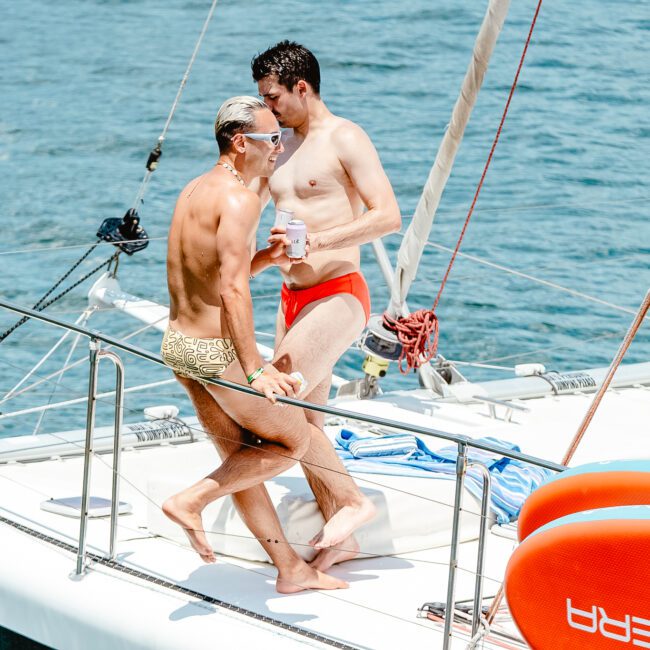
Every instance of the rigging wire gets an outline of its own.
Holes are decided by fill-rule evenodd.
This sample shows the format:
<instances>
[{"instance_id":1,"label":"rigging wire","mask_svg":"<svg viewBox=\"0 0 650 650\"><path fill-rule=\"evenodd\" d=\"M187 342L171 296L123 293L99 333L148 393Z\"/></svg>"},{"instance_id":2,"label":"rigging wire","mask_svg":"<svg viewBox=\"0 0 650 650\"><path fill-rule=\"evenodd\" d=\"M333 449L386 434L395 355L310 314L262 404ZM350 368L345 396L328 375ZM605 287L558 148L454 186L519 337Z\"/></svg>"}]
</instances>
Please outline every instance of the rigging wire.
<instances>
[{"instance_id":1,"label":"rigging wire","mask_svg":"<svg viewBox=\"0 0 650 650\"><path fill-rule=\"evenodd\" d=\"M350 605L382 615L410 625L414 625L425 629L429 631L433 631L431 627L415 621L401 617L391 613L370 606L345 599L339 598L322 590L312 588L295 581L284 578L288 582L299 587L305 591L316 591L323 596L327 596L343 603L348 606ZM195 555L195 551L172 539L156 535L152 535L151 533L145 534L140 530L118 523L118 527L124 530L137 533L138 537L135 541L139 539L157 539L168 545L173 546L178 549ZM220 560L223 564L268 578L273 578L274 576L261 570L246 566L230 561L222 556L220 556ZM19 482L0 473L0 477L45 496L48 496L41 491ZM168 580L167 577L159 572L152 573L160 579ZM69 539L73 539L68 535L62 534ZM97 551L101 552L101 549L94 547ZM244 537L236 535L235 537ZM442 562L441 565L445 566Z\"/></svg>"},{"instance_id":2,"label":"rigging wire","mask_svg":"<svg viewBox=\"0 0 650 650\"><path fill-rule=\"evenodd\" d=\"M546 286L559 290L584 299L593 302L609 307L615 310L634 315L636 310L615 304L595 297L590 295L544 279L536 277L477 256L456 251L456 255L470 260L496 269L531 281ZM452 253L452 249L442 245L427 241L425 245Z\"/></svg>"},{"instance_id":3,"label":"rigging wire","mask_svg":"<svg viewBox=\"0 0 650 650\"><path fill-rule=\"evenodd\" d=\"M0 399L0 405L16 397L35 389L44 382L53 378L61 375L68 370L78 366L87 361L86 357L79 358L69 365L65 364L62 368L34 382L21 390L17 390L47 359L63 342L67 336L67 332L48 353L11 389ZM124 342L147 330L153 328L167 317L167 315L134 331L116 337ZM269 338L275 338L275 334L256 330L254 335ZM115 310L118 308L113 307L105 309L93 308L92 312L111 311ZM54 311L50 314L55 314L78 313L77 311L73 312L63 311ZM112 345L107 345L104 349L111 349ZM81 316L75 323L77 324L81 321ZM8 418L8 413L3 416ZM261 296L265 298L269 296ZM132 306L131 309L136 308Z\"/></svg>"},{"instance_id":4,"label":"rigging wire","mask_svg":"<svg viewBox=\"0 0 650 650\"><path fill-rule=\"evenodd\" d=\"M408 553L378 554L365 552L360 549L346 549L336 545L330 549L341 552L353 552L360 556L387 558L395 557L415 563L433 565L443 567L449 567L449 562L444 562L410 557ZM314 548L307 544L289 541L258 537L251 535L244 535L192 529L187 529L196 532L202 532L208 536L213 535L232 538L272 542L307 548ZM162 511L162 507L146 493L140 489L124 475L120 472L119 477L155 507ZM13 482L31 490L46 496L48 495L39 490L0 473L0 477ZM160 537L164 542L175 545L186 551L194 553L194 551L180 544L174 540ZM105 466L112 471L113 467L96 452L92 452L94 457ZM457 569L476 577L478 574L474 570L465 568L459 565ZM142 535L142 531L131 528L118 522L120 528ZM482 578L500 585L500 579L492 578L482 573ZM409 552L416 553L433 550L438 547L427 547L414 551ZM385 612L365 606L361 606L381 614ZM391 614L386 614L396 619L411 622ZM304 588L309 589L298 583L293 583ZM438 502L443 505L451 506L442 502ZM460 512L467 512L461 507ZM81 447L77 442L72 444ZM376 485L382 484L372 482ZM412 494L410 496L420 496Z\"/></svg>"},{"instance_id":5,"label":"rigging wire","mask_svg":"<svg viewBox=\"0 0 650 650\"><path fill-rule=\"evenodd\" d=\"M132 210L136 210L143 201L144 194L153 173L157 167L159 158L162 156L162 147L167 132L175 113L188 79L189 75L197 56L204 37L206 33L216 7L218 0L213 0L210 8L181 81L166 121L156 145L150 153L146 165L146 171L135 199L132 206Z\"/></svg>"},{"instance_id":6,"label":"rigging wire","mask_svg":"<svg viewBox=\"0 0 650 650\"><path fill-rule=\"evenodd\" d=\"M32 308L37 311L43 311L50 305L62 298L94 274L118 259L120 252L118 251L109 258L98 265L75 282L49 300L45 300L74 270L92 251L96 247L96 243L47 291ZM0 335L0 343L6 339L11 333L30 319L28 316L24 316Z\"/></svg>"},{"instance_id":7,"label":"rigging wire","mask_svg":"<svg viewBox=\"0 0 650 650\"><path fill-rule=\"evenodd\" d=\"M42 247L37 247L21 249L0 251L0 255L6 255L41 252L51 252L81 248L85 248L89 246L94 247L98 245L104 247L114 245L105 241L97 241L99 242L94 242L79 244L74 244L58 246ZM167 236L162 236L158 237L150 237L133 240L126 239L120 242L124 244L144 242L145 241L150 242L154 241L167 240Z\"/></svg>"},{"instance_id":8,"label":"rigging wire","mask_svg":"<svg viewBox=\"0 0 650 650\"><path fill-rule=\"evenodd\" d=\"M546 346L541 348L537 348L524 352L520 352L499 357L469 361L458 360L457 364L474 365L482 365L488 368L487 364L534 355L541 353L546 353L575 345L575 341L570 344L564 344L551 347ZM585 339L581 339L576 343L585 344L595 341L620 335L624 330L621 331L609 332ZM56 375L84 362L84 357L71 364L48 376L50 378ZM155 325L155 323L143 327L127 335L122 335L126 340ZM264 294L252 296L253 300L277 298L277 294ZM21 391L15 394L17 396L28 390L35 388L42 382L38 381ZM14 396L14 390L19 386L17 386L0 400L0 404ZM493 264L482 258L472 257L474 261L490 265ZM271 337L275 336L272 333L260 332L255 331L256 335ZM106 308L96 308L95 311L112 311L116 309L115 307L110 307ZM583 297L589 299L600 300L584 293L574 292ZM61 314L77 313L77 311L72 312L67 310L57 311L50 313ZM505 267L499 267L499 265L494 265L506 272L519 273ZM510 367L494 366L495 369L504 370L513 370ZM452 250L430 242L427 244L448 250ZM524 276L535 281L540 280L531 276ZM557 285L563 289L572 292L573 290ZM459 253L461 257L467 254ZM626 309L616 305L611 306ZM63 341L59 341L56 347Z\"/></svg>"},{"instance_id":9,"label":"rigging wire","mask_svg":"<svg viewBox=\"0 0 650 650\"><path fill-rule=\"evenodd\" d=\"M1 403L10 398L18 388L28 380L32 373L44 364L47 360L65 341L72 332L71 330L66 330L56 343L50 349L33 367L26 375L22 377L20 381L11 388L0 400ZM74 322L75 325L79 324L84 318L89 311L87 308Z\"/></svg>"},{"instance_id":10,"label":"rigging wire","mask_svg":"<svg viewBox=\"0 0 650 650\"><path fill-rule=\"evenodd\" d=\"M51 404L52 395L49 402L45 405L33 407L7 413L0 413L0 420L32 413L43 413L50 410L87 402L87 396L68 400ZM171 379L163 380L129 387L124 390L125 394L136 392L165 385L170 385L176 383L176 379ZM105 398L115 394L115 390L98 394L95 398ZM178 392L166 394L173 396L178 396ZM157 391L155 396L161 396L161 392Z\"/></svg>"},{"instance_id":11,"label":"rigging wire","mask_svg":"<svg viewBox=\"0 0 650 650\"><path fill-rule=\"evenodd\" d=\"M547 346L520 353L486 359L480 359L480 363L495 363L527 356L537 355L541 353L546 353L566 348L574 348L575 342L549 347ZM585 344L608 338L624 336L626 330L617 330L619 331L603 333L597 336L579 340L579 343Z\"/></svg>"},{"instance_id":12,"label":"rigging wire","mask_svg":"<svg viewBox=\"0 0 650 650\"><path fill-rule=\"evenodd\" d=\"M398 553L379 555L354 549L346 549L337 546L330 549L345 552L355 552L359 555L368 558L397 558L417 564L449 568L449 562L422 559L410 557L408 553ZM135 533L138 537L134 539L156 539L194 555L195 551L173 539L136 529L118 521L118 526L121 530ZM51 495L41 490L0 472L0 477L21 487L36 493L47 499L52 499ZM218 535L224 537L242 539L261 542L270 540L266 538L230 533L220 533L202 530L207 535ZM144 492L122 475L119 477L126 482L137 492L158 509L162 510L160 506ZM355 605L382 614L386 615L401 621L413 624L413 621L364 605L352 602ZM257 571L229 561L220 555L220 562L254 572L267 577L272 577L262 571ZM272 540L278 543L294 546L314 548L307 544L289 541ZM92 456L112 471L112 466L94 451ZM476 571L457 565L458 570L477 577ZM410 553L417 553L439 549L437 546L419 549ZM483 574L483 578L496 584L500 584L500 579L492 578ZM310 592L312 589L299 583L288 581ZM192 529L187 529L193 532L199 532Z\"/></svg>"},{"instance_id":13,"label":"rigging wire","mask_svg":"<svg viewBox=\"0 0 650 650\"><path fill-rule=\"evenodd\" d=\"M650 253L650 248L647 253L639 252L619 257L601 258L594 258L594 262L600 267L604 265L613 263L618 264L632 260L645 260ZM492 262L485 257L459 252L458 257L469 259L480 264L490 265L493 264L497 270L502 270L507 273L519 273L518 269L514 269L505 265ZM548 258L544 261L536 264L536 269L546 271L557 268L556 261ZM424 245L439 251L452 253L453 249L438 243L427 240ZM485 277L478 273L472 273L461 276L455 276L456 282ZM443 277L437 278L415 278L412 283L425 282L439 282ZM404 238L404 233L400 232L387 234L386 237L395 236ZM525 278L534 281L541 280L536 276L523 274ZM564 289L563 285L559 285Z\"/></svg>"},{"instance_id":14,"label":"rigging wire","mask_svg":"<svg viewBox=\"0 0 650 650\"><path fill-rule=\"evenodd\" d=\"M217 4L218 0L213 0L209 11L175 97L169 114L157 143L148 158L145 175L141 183L133 208L126 212L137 216L137 206L143 202L143 197L152 174L157 167L159 158L162 154L162 145L188 79L190 72L195 60ZM64 291L45 303L46 298L94 251L100 242L95 242L88 249L72 266L39 300L32 308L41 311L58 300L99 270L113 261L117 264L122 248L118 247L118 251L105 262L98 266ZM23 317L0 335L0 343L30 318ZM148 243L149 237L144 237L129 241L133 244ZM120 237L119 246L127 243L124 237ZM139 224L139 218L134 224Z\"/></svg>"},{"instance_id":15,"label":"rigging wire","mask_svg":"<svg viewBox=\"0 0 650 650\"><path fill-rule=\"evenodd\" d=\"M503 207L490 207L477 209L480 213L491 212L524 212L536 209L559 208L573 208L596 209L591 206L612 205L620 205L639 202L646 202L650 200L650 196L642 196L612 201L599 201L592 204L584 202L578 203L534 204L519 205ZM87 242L75 244L64 244L60 246L35 247L29 248L0 250L0 256L7 255L41 252L50 252L80 248L85 248L97 242ZM146 241L151 242L167 240L166 236L150 237L133 240L125 240L121 243L136 243ZM600 264L609 261L618 262L640 256L643 253L640 253L610 260L601 260ZM454 211L440 213L440 217L452 218L458 214ZM402 221L411 220L414 215L402 215ZM102 241L98 244L106 246L111 245L107 242ZM389 235L399 235L403 237L403 233L390 233ZM22 243L28 243L24 239ZM444 249L450 252L452 249Z\"/></svg>"},{"instance_id":16,"label":"rigging wire","mask_svg":"<svg viewBox=\"0 0 650 650\"><path fill-rule=\"evenodd\" d=\"M256 294L251 295L252 300L269 300L274 298L280 301L280 294L277 292L269 294ZM95 307L92 312L97 314L113 312L120 312L124 311L119 307L111 306L105 307ZM50 310L48 313L52 315L64 315L79 314L79 309L65 309L63 310ZM147 309L151 309L151 304L146 304L139 305L135 304L129 304L129 310ZM168 297L167 295L164 299L158 298L146 298L151 302L153 302L160 306L165 306L164 302ZM255 331L255 334L265 337L273 337L276 335L268 332Z\"/></svg>"},{"instance_id":17,"label":"rigging wire","mask_svg":"<svg viewBox=\"0 0 650 650\"><path fill-rule=\"evenodd\" d=\"M496 206L479 208L478 211L482 213L499 212L497 213L510 212L524 212L532 210L555 208L576 208L590 210L593 206L626 204L633 202L646 202L650 200L650 196L641 196L631 198L612 201L595 201L592 203L580 202L582 203L564 203L542 204L527 204L502 207ZM439 214L440 217L451 217L456 216L457 212L451 211ZM408 220L413 218L413 215L409 215L401 218Z\"/></svg>"},{"instance_id":18,"label":"rigging wire","mask_svg":"<svg viewBox=\"0 0 650 650\"><path fill-rule=\"evenodd\" d=\"M13 387L0 401L0 405L9 400L15 398L24 393L35 388L41 384L52 379L69 370L87 361L87 357L82 357L71 364L60 369L46 376L40 376L41 378L28 386L18 391L14 392L20 384ZM147 330L155 326L158 322L163 321L165 317L144 326L127 335L122 335L119 340L126 341ZM39 362L28 375L32 374L42 363ZM4 362L14 367L19 367L6 361ZM104 349L111 349L112 345L107 345Z\"/></svg>"},{"instance_id":19,"label":"rigging wire","mask_svg":"<svg viewBox=\"0 0 650 650\"><path fill-rule=\"evenodd\" d=\"M650 196L640 196L616 201L599 201L592 204L584 202L580 203L534 204L519 205L503 207L494 207L480 208L478 212L524 212L535 209L558 208L573 208L595 209L591 206L612 205L620 205L639 202L646 202L650 200ZM85 248L97 242L88 242L75 244L64 244L60 246L35 247L29 248L0 250L0 256L7 255L41 252L50 252L80 248ZM136 243L146 241L151 242L167 240L166 236L148 237L135 240L125 240L121 243ZM636 254L610 260L602 260L601 262L626 260L640 256L642 253ZM457 215L456 211L450 210L450 212L444 212L439 216L449 218ZM411 220L414 215L402 215L402 221ZM391 233L385 236L398 235L403 237L403 233ZM101 240L100 245L113 245ZM24 239L22 243L28 243ZM447 249L450 253L453 249Z\"/></svg>"},{"instance_id":20,"label":"rigging wire","mask_svg":"<svg viewBox=\"0 0 650 650\"><path fill-rule=\"evenodd\" d=\"M428 546L412 551L381 554L366 552L359 549L346 548L339 546L328 547L326 550L355 553L366 558L398 558L418 564L442 567L449 567L449 561L440 561L411 557L412 554L438 550L440 546ZM212 531L187 528L189 532L202 532L207 536L214 536L240 539L250 541L265 542L271 542L305 548L314 549L311 545L296 541L271 539L267 537L258 537L251 534L250 535ZM25 489L36 493L49 500L53 500L51 494L44 492L40 489L0 472L0 477ZM126 483L136 492L157 509L162 512L162 507L145 492L139 488L125 476L120 473L120 479ZM102 458L101 452L92 451L93 458L112 471L112 465ZM118 527L129 532L143 535L142 529L131 527L118 521ZM482 578L497 585L501 585L502 579L492 577L483 573ZM153 533L149 533L145 536L153 538L159 537L189 550L184 546L175 541ZM458 565L456 569L473 576L479 575L475 570L466 568ZM461 513L465 511L461 507Z\"/></svg>"},{"instance_id":21,"label":"rigging wire","mask_svg":"<svg viewBox=\"0 0 650 650\"><path fill-rule=\"evenodd\" d=\"M68 364L81 338L81 333L77 332L75 337L64 362L64 366ZM41 411L36 425L31 435L37 435L40 429L47 412L48 408L46 408ZM57 379L53 388L52 389L48 399L47 407L50 407L55 394L59 386L63 373ZM85 318L81 320L81 326L85 326L90 314L88 313Z\"/></svg>"}]
</instances>

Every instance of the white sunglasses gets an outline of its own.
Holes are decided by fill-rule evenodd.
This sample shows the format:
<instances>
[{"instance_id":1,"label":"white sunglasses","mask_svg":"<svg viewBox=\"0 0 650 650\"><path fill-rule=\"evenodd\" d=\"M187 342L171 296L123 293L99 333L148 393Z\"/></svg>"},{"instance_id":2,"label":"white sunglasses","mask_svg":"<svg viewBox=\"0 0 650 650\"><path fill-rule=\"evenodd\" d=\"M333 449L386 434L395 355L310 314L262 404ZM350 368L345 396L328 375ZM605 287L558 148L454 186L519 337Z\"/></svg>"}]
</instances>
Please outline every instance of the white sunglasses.
<instances>
[{"instance_id":1,"label":"white sunglasses","mask_svg":"<svg viewBox=\"0 0 650 650\"><path fill-rule=\"evenodd\" d=\"M273 133L242 133L242 135L249 138L253 140L264 141L270 142L276 148L280 142L281 138L281 132L275 132Z\"/></svg>"}]
</instances>

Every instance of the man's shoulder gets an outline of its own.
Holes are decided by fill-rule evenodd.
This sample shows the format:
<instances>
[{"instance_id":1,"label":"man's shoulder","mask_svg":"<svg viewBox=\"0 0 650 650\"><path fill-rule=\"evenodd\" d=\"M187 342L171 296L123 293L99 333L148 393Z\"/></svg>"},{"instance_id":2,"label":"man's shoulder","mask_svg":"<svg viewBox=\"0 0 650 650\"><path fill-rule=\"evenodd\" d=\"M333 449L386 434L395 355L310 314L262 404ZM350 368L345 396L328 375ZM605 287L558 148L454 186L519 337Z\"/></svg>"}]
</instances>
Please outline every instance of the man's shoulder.
<instances>
[{"instance_id":1,"label":"man's shoulder","mask_svg":"<svg viewBox=\"0 0 650 650\"><path fill-rule=\"evenodd\" d=\"M207 172L190 180L186 184L182 189L179 194L179 198L189 197L193 191L202 181L206 176Z\"/></svg>"},{"instance_id":2,"label":"man's shoulder","mask_svg":"<svg viewBox=\"0 0 650 650\"><path fill-rule=\"evenodd\" d=\"M365 132L360 125L347 118L332 114L330 122L330 128L333 133L344 135L365 134Z\"/></svg>"},{"instance_id":3,"label":"man's shoulder","mask_svg":"<svg viewBox=\"0 0 650 650\"><path fill-rule=\"evenodd\" d=\"M332 142L337 146L345 147L354 146L361 141L367 141L369 137L361 126L351 120L338 116L333 115L332 123L330 127Z\"/></svg>"},{"instance_id":4,"label":"man's shoulder","mask_svg":"<svg viewBox=\"0 0 650 650\"><path fill-rule=\"evenodd\" d=\"M367 134L362 127L349 119L333 116L335 118L332 122L330 132L330 141L340 160L356 159L362 152L367 152L373 148L372 142Z\"/></svg>"},{"instance_id":5,"label":"man's shoulder","mask_svg":"<svg viewBox=\"0 0 650 650\"><path fill-rule=\"evenodd\" d=\"M254 218L258 216L261 209L261 200L258 194L251 189L241 186L237 187L229 186L227 191L223 192L220 198L225 212L234 212L241 215L251 214Z\"/></svg>"},{"instance_id":6,"label":"man's shoulder","mask_svg":"<svg viewBox=\"0 0 650 650\"><path fill-rule=\"evenodd\" d=\"M261 209L261 200L256 192L239 184L227 183L210 172L206 172L188 182L180 193L177 203L177 208L208 216L218 218L226 214L233 214L244 217L250 214L253 217L259 216Z\"/></svg>"}]
</instances>

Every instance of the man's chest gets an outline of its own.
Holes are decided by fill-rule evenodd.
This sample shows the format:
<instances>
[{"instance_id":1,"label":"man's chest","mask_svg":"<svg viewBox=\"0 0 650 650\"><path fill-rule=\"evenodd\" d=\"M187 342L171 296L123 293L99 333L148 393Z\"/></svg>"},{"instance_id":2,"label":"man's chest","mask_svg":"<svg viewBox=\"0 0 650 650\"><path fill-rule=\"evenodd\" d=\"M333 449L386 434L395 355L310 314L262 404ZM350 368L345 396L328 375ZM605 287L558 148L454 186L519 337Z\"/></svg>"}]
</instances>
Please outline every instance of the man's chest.
<instances>
[{"instance_id":1,"label":"man's chest","mask_svg":"<svg viewBox=\"0 0 650 650\"><path fill-rule=\"evenodd\" d=\"M290 198L302 200L344 191L349 180L334 150L324 142L315 142L304 141L300 146L293 148L289 142L284 154L279 158L275 171L269 181L271 193L276 203L281 200Z\"/></svg>"}]
</instances>

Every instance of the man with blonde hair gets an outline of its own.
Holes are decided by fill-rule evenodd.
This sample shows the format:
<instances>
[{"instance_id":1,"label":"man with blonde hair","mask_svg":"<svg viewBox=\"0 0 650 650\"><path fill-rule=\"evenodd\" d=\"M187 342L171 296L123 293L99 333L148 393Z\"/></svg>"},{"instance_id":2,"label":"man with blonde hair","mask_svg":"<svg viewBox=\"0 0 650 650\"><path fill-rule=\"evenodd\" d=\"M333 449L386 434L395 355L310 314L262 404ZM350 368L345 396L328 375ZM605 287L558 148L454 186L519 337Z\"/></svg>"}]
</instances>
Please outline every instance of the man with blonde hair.
<instances>
[{"instance_id":1,"label":"man with blonde hair","mask_svg":"<svg viewBox=\"0 0 650 650\"><path fill-rule=\"evenodd\" d=\"M223 461L219 468L192 486L169 498L163 505L164 513L184 529L193 547L206 563L216 560L203 528L201 513L208 503L231 493L243 519L268 553L278 570L277 590L285 594L306 589L335 589L348 584L308 566L285 540L276 513L262 482L286 470L304 455L310 444L310 429L302 409L290 406L277 409L274 395L294 396L298 381L262 360L255 344L252 303L249 286L251 258L261 207L259 196L247 187L254 178L271 175L278 155L283 150L277 121L263 103L255 97L235 97L222 104L214 126L220 154L214 168L188 183L178 197L169 232L167 266L170 307L169 325L162 342L161 355L190 396L206 432L210 433ZM288 263L280 241L258 253L252 264ZM242 384L246 383L266 396L267 400L205 382L211 378L221 378Z\"/></svg>"}]
</instances>

